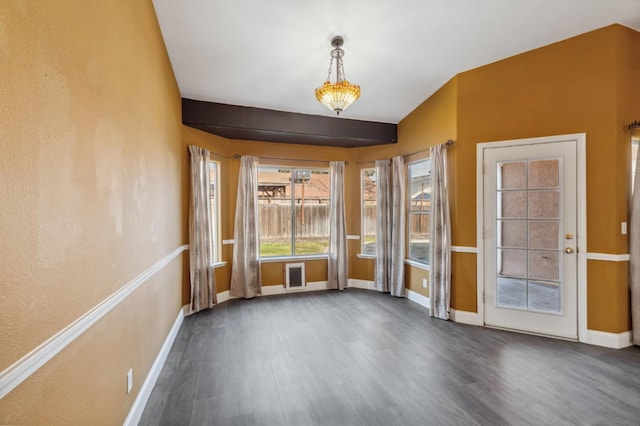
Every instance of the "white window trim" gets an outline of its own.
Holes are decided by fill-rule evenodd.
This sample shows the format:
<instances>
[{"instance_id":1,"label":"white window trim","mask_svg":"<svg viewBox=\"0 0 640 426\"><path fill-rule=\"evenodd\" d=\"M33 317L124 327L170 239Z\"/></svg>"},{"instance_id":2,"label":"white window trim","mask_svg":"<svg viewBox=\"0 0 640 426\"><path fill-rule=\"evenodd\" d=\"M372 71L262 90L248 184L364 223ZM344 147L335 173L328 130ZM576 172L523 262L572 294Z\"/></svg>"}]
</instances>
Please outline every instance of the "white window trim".
<instances>
[{"instance_id":1,"label":"white window trim","mask_svg":"<svg viewBox=\"0 0 640 426\"><path fill-rule=\"evenodd\" d=\"M426 271L430 271L430 266L427 264L413 260L413 259L406 258L404 261L406 265L409 265Z\"/></svg>"},{"instance_id":2,"label":"white window trim","mask_svg":"<svg viewBox=\"0 0 640 426\"><path fill-rule=\"evenodd\" d=\"M287 256L280 256L260 257L260 263L273 263L294 261L325 260L329 259L327 254L319 254L317 255L309 255Z\"/></svg>"},{"instance_id":3,"label":"white window trim","mask_svg":"<svg viewBox=\"0 0 640 426\"><path fill-rule=\"evenodd\" d=\"M377 256L375 255L360 253L355 255L358 257L356 258L365 259L373 259L373 260L377 259Z\"/></svg>"}]
</instances>

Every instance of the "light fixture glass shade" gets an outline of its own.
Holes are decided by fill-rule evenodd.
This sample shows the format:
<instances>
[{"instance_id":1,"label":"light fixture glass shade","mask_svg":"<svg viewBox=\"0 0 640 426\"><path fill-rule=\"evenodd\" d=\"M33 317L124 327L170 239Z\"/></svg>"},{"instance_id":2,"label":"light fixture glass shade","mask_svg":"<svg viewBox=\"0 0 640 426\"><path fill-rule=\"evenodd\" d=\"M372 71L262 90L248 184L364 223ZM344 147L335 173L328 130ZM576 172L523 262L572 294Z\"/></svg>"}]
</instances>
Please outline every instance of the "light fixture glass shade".
<instances>
[{"instance_id":1,"label":"light fixture glass shade","mask_svg":"<svg viewBox=\"0 0 640 426\"><path fill-rule=\"evenodd\" d=\"M316 98L329 109L335 111L338 115L356 101L360 96L360 86L352 84L347 80L343 80L335 83L330 83L329 81L325 81L323 85L315 90Z\"/></svg>"},{"instance_id":2,"label":"light fixture glass shade","mask_svg":"<svg viewBox=\"0 0 640 426\"><path fill-rule=\"evenodd\" d=\"M360 86L351 83L345 79L344 67L342 59L344 55L344 51L341 47L345 40L340 36L334 36L331 41L331 45L333 49L330 53L331 59L327 78L323 85L315 90L316 99L338 115L356 101L360 96ZM332 84L330 80L332 68L335 60L336 78L336 82Z\"/></svg>"}]
</instances>

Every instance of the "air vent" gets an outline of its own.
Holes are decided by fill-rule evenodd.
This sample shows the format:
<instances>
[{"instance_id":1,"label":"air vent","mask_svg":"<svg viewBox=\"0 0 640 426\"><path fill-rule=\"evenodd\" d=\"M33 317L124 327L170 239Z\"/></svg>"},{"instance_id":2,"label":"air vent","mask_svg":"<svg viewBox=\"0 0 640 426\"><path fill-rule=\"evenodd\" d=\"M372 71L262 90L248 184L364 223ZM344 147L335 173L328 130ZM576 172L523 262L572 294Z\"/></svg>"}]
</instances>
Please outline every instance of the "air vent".
<instances>
[{"instance_id":1,"label":"air vent","mask_svg":"<svg viewBox=\"0 0 640 426\"><path fill-rule=\"evenodd\" d=\"M305 287L305 263L291 263L286 265L286 269L285 273L286 285L287 290L300 289Z\"/></svg>"}]
</instances>

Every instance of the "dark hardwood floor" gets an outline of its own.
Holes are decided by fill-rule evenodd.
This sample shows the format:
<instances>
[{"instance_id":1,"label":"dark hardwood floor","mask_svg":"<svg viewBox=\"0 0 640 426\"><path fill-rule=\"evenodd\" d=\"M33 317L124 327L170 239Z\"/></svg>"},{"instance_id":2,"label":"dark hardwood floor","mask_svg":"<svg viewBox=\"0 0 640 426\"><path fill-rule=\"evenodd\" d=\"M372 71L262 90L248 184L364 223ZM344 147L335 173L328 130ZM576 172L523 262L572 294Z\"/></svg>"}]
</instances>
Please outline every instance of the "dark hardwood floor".
<instances>
[{"instance_id":1,"label":"dark hardwood floor","mask_svg":"<svg viewBox=\"0 0 640 426\"><path fill-rule=\"evenodd\" d=\"M186 318L143 414L141 425L423 425L439 424L490 425L640 424L640 347L615 350L553 339L463 325L429 318L425 309L409 301L366 290L349 289L343 292L329 291L263 297L251 300L231 300L212 309Z\"/></svg>"}]
</instances>

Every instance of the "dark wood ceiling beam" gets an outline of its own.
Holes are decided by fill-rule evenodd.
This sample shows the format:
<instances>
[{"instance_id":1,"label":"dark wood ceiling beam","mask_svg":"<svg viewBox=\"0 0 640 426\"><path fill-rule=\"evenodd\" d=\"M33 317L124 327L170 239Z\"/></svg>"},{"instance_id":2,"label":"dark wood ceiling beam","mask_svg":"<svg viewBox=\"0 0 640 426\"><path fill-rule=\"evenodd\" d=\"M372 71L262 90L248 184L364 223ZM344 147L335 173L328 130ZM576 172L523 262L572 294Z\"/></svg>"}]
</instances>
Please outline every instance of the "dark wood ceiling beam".
<instances>
[{"instance_id":1,"label":"dark wood ceiling beam","mask_svg":"<svg viewBox=\"0 0 640 426\"><path fill-rule=\"evenodd\" d=\"M182 116L183 124L217 135L231 139L251 140L342 147L359 147L393 143L397 143L397 125L395 124L355 120L286 112L250 107L237 106L187 99L182 98Z\"/></svg>"}]
</instances>

